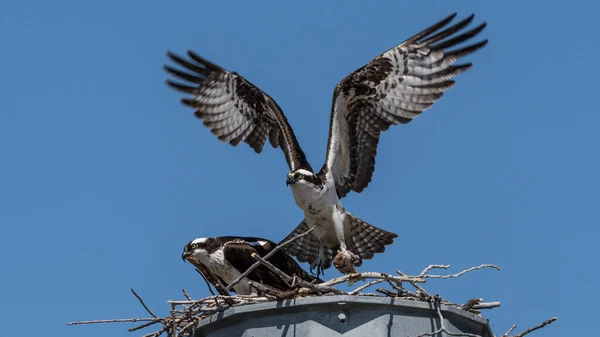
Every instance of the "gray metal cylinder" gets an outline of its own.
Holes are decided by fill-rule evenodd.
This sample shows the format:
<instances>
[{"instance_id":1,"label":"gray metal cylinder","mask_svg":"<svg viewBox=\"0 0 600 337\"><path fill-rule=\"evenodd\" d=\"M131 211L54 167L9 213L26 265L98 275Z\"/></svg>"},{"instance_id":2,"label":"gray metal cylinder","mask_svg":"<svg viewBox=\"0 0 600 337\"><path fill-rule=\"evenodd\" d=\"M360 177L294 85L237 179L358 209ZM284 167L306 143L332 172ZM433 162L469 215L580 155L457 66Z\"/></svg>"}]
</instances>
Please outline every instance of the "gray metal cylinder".
<instances>
[{"instance_id":1,"label":"gray metal cylinder","mask_svg":"<svg viewBox=\"0 0 600 337\"><path fill-rule=\"evenodd\" d=\"M440 328L439 318L432 304L424 302L385 297L343 296L326 296L292 299L279 302L271 302L238 306L212 315L199 321L193 337L231 337L235 336L254 337L271 337L346 336L367 336L371 337L386 336L414 337L424 333L430 333ZM448 330L454 333L462 332L476 334L482 337L493 337L487 319L451 306L442 305L441 309L445 320L445 325ZM447 336L446 332L435 336L438 337Z\"/></svg>"}]
</instances>

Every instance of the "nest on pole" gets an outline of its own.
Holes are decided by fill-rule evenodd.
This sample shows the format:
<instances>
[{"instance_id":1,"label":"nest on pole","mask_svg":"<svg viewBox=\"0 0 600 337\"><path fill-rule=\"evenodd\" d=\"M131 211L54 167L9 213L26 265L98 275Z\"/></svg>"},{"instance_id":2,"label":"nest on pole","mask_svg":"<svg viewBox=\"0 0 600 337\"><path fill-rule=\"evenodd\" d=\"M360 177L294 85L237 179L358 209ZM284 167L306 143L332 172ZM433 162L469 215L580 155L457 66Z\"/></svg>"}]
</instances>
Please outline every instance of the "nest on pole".
<instances>
[{"instance_id":1,"label":"nest on pole","mask_svg":"<svg viewBox=\"0 0 600 337\"><path fill-rule=\"evenodd\" d=\"M473 298L462 304L450 302L437 294L433 295L421 286L429 279L446 279L457 278L467 273L484 269L501 270L498 266L491 264L484 264L472 267L453 274L430 274L434 270L448 270L450 265L433 264L426 267L417 275L410 276L397 269L394 274L378 272L356 272L347 256L341 255L336 257L338 266L350 273L316 284L288 275L269 262L268 258L275 252L294 240L310 232L310 230L279 245L263 258L254 253L252 257L257 261L233 282L226 287L219 282L217 277L198 260L190 260L196 267L196 271L203 277L212 295L201 299L192 299L185 289L181 289L185 299L167 301L171 307L169 316L159 317L150 310L139 295L132 289L130 289L151 317L147 318L133 318L79 321L66 323L70 325L127 322L131 323L142 322L142 324L128 329L128 331L136 331L158 325L158 329L141 337L158 337L165 334L169 337L192 336L194 328L201 319L236 306L314 296L346 295L392 297L432 303L442 323L440 328L435 331L427 332L415 337L432 336L442 332L455 336L480 337L479 335L464 333L451 333L446 329L440 306L442 304L451 306L480 315L482 309L491 309L500 306L501 302L484 302L482 298ZM229 290L259 265L267 267L289 285L291 290L281 291L267 287L260 283L252 281L248 282L258 295L232 295ZM555 321L557 317L553 317L520 333L511 336L516 324L500 337L522 337ZM360 281L367 281L349 291L340 289L335 286L346 284L350 287ZM387 287L376 287L374 292L366 292L366 290L381 283ZM211 285L215 287L218 294L213 291Z\"/></svg>"}]
</instances>

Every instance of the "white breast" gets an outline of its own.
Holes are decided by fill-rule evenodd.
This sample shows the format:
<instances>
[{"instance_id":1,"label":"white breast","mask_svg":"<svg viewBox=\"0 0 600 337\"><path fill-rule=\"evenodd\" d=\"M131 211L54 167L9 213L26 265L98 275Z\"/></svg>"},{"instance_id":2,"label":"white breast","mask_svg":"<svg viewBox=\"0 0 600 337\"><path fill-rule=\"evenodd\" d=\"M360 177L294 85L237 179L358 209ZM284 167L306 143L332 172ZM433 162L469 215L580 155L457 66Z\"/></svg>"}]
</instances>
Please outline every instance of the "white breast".
<instances>
[{"instance_id":1,"label":"white breast","mask_svg":"<svg viewBox=\"0 0 600 337\"><path fill-rule=\"evenodd\" d=\"M228 262L224 257L223 251L220 249L209 255L207 254L202 254L198 256L203 263L215 274L228 284L230 284L242 274ZM243 295L251 295L249 283L248 285L249 279L245 277L233 287L236 293Z\"/></svg>"},{"instance_id":2,"label":"white breast","mask_svg":"<svg viewBox=\"0 0 600 337\"><path fill-rule=\"evenodd\" d=\"M333 206L340 202L335 189L330 186L326 186L322 189L316 188L312 185L304 182L300 182L291 186L292 192L297 205L307 214L317 215L330 212ZM327 185L333 185L333 181L332 183Z\"/></svg>"}]
</instances>

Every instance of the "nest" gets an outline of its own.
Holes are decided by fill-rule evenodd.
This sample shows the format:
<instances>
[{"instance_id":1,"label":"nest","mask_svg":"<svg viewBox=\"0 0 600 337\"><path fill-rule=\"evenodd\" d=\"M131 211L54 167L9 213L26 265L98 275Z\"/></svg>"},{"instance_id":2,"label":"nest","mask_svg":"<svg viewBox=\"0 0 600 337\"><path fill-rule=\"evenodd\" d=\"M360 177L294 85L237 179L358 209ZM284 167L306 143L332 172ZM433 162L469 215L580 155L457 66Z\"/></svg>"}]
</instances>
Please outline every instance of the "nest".
<instances>
[{"instance_id":1,"label":"nest","mask_svg":"<svg viewBox=\"0 0 600 337\"><path fill-rule=\"evenodd\" d=\"M66 323L69 325L126 322L144 322L127 330L136 331L158 325L159 329L142 337L158 337L165 334L169 337L192 336L195 327L199 321L209 316L237 306L314 296L346 295L390 297L431 303L436 310L442 326L433 332L423 332L420 336L434 336L443 332L451 336L482 337L474 334L449 332L446 328L445 321L440 308L441 304L451 306L480 315L482 310L499 307L501 302L484 302L482 298L473 298L463 304L454 303L443 298L438 294L433 295L421 286L429 279L444 279L457 278L467 273L484 269L501 270L498 266L491 264L484 264L466 269L454 274L431 274L435 270L448 270L450 265L430 264L417 275L410 276L397 269L395 274L376 272L356 272L351 256L342 253L336 256L337 266L350 273L316 284L286 274L268 261L273 254L294 240L308 234L310 230L277 246L268 254L263 257L252 255L257 261L237 279L226 287L219 283L217 278L203 265L198 261L191 261L205 280L212 295L201 299L193 300L183 288L182 292L185 299L167 301L171 307L169 317L159 317L150 310L139 295L132 289L130 289L151 317L82 321ZM291 290L283 291L274 289L257 282L249 281L250 286L256 290L257 295L231 295L229 290L259 265L267 267L289 285ZM553 317L540 324L510 337L522 337L555 321L557 317ZM335 287L345 283L351 288L358 281L366 281L348 292ZM517 325L513 325L502 337L508 337ZM382 285L386 287L376 287L374 292L366 292L376 285ZM211 285L215 287L218 295L212 290Z\"/></svg>"}]
</instances>

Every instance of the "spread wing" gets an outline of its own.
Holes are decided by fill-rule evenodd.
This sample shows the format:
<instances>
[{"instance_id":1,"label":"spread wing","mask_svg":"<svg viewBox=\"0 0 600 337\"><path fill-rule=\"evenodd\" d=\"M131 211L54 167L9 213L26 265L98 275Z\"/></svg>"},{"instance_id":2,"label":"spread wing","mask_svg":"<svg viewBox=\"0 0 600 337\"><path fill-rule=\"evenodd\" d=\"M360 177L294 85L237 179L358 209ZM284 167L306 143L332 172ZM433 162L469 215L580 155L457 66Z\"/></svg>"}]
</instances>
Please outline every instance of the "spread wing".
<instances>
[{"instance_id":1,"label":"spread wing","mask_svg":"<svg viewBox=\"0 0 600 337\"><path fill-rule=\"evenodd\" d=\"M243 141L247 143L259 154L262 150L267 138L274 148L281 147L285 155L288 165L292 171L302 168L312 171L300 146L286 118L281 109L271 97L237 73L228 71L202 58L193 52L188 50L189 60L168 51L167 55L171 60L186 70L180 70L165 64L164 68L169 74L189 83L185 84L167 80L167 84L176 90L191 94L192 98L181 99L183 103L194 108L195 113L219 140L236 146Z\"/></svg>"},{"instance_id":2,"label":"spread wing","mask_svg":"<svg viewBox=\"0 0 600 337\"><path fill-rule=\"evenodd\" d=\"M430 107L450 88L454 85L453 77L472 67L470 63L454 65L455 61L476 51L486 45L487 39L467 46L448 50L480 33L485 27L485 23L465 32L458 33L472 21L473 15L443 30L456 15L456 13L422 31L393 48L378 56L366 65L349 75L336 86L333 97L328 146L326 161L319 174L327 178L329 171L334 179L339 198L343 197L352 190L360 193L371 181L380 134L394 124L406 124Z\"/></svg>"}]
</instances>

